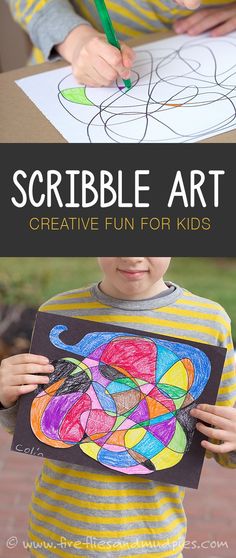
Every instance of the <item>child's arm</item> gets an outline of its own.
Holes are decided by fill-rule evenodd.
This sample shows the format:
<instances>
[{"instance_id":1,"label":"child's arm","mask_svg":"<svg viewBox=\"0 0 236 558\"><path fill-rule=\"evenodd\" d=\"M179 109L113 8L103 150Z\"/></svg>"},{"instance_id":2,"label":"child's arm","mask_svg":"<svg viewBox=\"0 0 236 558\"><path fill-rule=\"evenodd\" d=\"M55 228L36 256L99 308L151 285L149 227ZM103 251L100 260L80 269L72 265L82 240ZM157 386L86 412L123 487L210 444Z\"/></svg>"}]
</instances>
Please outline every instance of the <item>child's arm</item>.
<instances>
[{"instance_id":1,"label":"child's arm","mask_svg":"<svg viewBox=\"0 0 236 558\"><path fill-rule=\"evenodd\" d=\"M176 33L187 33L188 35L193 36L209 31L211 37L216 37L224 35L236 30L236 3L228 5L202 9L184 18L180 19L174 23L173 27Z\"/></svg>"},{"instance_id":2,"label":"child's arm","mask_svg":"<svg viewBox=\"0 0 236 558\"><path fill-rule=\"evenodd\" d=\"M134 57L133 49L122 43L122 51L108 44L105 36L93 28L86 20L76 13L71 2L67 0L46 0L42 2L29 0L7 0L14 18L28 33L33 44L42 51L45 59L49 60L58 53L67 61L71 63L74 75L78 81L86 85L97 86L104 86L109 85L119 77L127 80L130 76L130 71Z\"/></svg>"},{"instance_id":3,"label":"child's arm","mask_svg":"<svg viewBox=\"0 0 236 558\"><path fill-rule=\"evenodd\" d=\"M0 424L11 433L14 429L17 409L17 403L20 395L32 392L40 384L45 384L49 382L48 374L54 370L53 366L49 364L49 360L45 357L37 355L27 354L21 354L2 360L0 367Z\"/></svg>"},{"instance_id":4,"label":"child's arm","mask_svg":"<svg viewBox=\"0 0 236 558\"><path fill-rule=\"evenodd\" d=\"M18 24L25 30L30 37L32 44L41 50L46 60L50 59L57 54L54 48L56 44L61 43L74 28L80 25L88 25L85 19L75 12L71 2L68 0L6 0L13 17Z\"/></svg>"},{"instance_id":5,"label":"child's arm","mask_svg":"<svg viewBox=\"0 0 236 558\"><path fill-rule=\"evenodd\" d=\"M223 328L221 334L225 339L221 344L227 347L227 352L220 385L217 398L216 405L201 404L191 411L192 415L199 420L197 429L206 436L206 440L202 440L202 445L207 451L206 456L215 458L217 462L223 466L236 468L236 370L234 350L231 334L230 321L225 313L221 318L228 321L227 327Z\"/></svg>"}]
</instances>

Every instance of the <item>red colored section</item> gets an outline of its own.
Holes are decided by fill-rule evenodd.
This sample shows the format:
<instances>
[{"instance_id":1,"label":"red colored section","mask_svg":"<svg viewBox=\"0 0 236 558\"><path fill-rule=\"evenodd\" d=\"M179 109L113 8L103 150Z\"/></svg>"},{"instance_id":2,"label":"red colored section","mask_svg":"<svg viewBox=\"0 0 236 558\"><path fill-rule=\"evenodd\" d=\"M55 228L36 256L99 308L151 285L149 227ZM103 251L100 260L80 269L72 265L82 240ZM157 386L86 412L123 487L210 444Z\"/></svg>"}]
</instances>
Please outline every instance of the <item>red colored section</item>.
<instances>
[{"instance_id":1,"label":"red colored section","mask_svg":"<svg viewBox=\"0 0 236 558\"><path fill-rule=\"evenodd\" d=\"M145 339L124 337L122 338L116 339L108 344L101 356L101 361L112 366L117 366L126 370L134 376L134 377L139 378L151 383L155 383L155 377L157 353L155 344L151 340Z\"/></svg>"},{"instance_id":2,"label":"red colored section","mask_svg":"<svg viewBox=\"0 0 236 558\"><path fill-rule=\"evenodd\" d=\"M90 410L91 406L91 400L89 396L85 393L80 398L70 409L66 416L61 424L59 431L60 438L64 441L79 442L82 438L84 434L84 430L80 422L80 417L83 412L87 410Z\"/></svg>"}]
</instances>

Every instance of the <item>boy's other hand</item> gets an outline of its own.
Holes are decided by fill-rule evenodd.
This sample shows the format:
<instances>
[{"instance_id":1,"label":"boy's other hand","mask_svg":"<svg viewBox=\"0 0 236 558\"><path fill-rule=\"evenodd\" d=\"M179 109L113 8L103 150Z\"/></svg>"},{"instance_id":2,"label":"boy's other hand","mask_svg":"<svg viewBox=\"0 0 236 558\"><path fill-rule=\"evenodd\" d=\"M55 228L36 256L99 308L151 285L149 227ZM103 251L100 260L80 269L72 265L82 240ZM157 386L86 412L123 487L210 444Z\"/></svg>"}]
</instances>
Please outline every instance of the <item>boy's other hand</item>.
<instances>
[{"instance_id":1,"label":"boy's other hand","mask_svg":"<svg viewBox=\"0 0 236 558\"><path fill-rule=\"evenodd\" d=\"M175 0L177 4L190 10L194 10L198 8L200 6L201 2L201 0Z\"/></svg>"},{"instance_id":2,"label":"boy's other hand","mask_svg":"<svg viewBox=\"0 0 236 558\"><path fill-rule=\"evenodd\" d=\"M201 444L204 448L214 453L219 453L221 454L230 452L236 450L236 408L205 404L200 404L189 412L193 417L210 425L209 427L201 422L197 422L196 425L197 430L204 434L208 437L216 440L216 444L210 442L206 440L202 440Z\"/></svg>"},{"instance_id":3,"label":"boy's other hand","mask_svg":"<svg viewBox=\"0 0 236 558\"><path fill-rule=\"evenodd\" d=\"M98 87L103 86L110 86L117 78L130 79L130 73L134 59L134 52L132 48L121 42L121 51L108 43L104 34L100 33L88 25L80 25L69 34L63 43L57 46L57 50L62 57L72 64L72 70L75 77L81 84Z\"/></svg>"},{"instance_id":4,"label":"boy's other hand","mask_svg":"<svg viewBox=\"0 0 236 558\"><path fill-rule=\"evenodd\" d=\"M202 9L191 15L185 18L181 18L173 24L173 28L176 33L186 33L191 36L194 36L209 31L211 37L216 37L225 35L236 30L236 3L220 7Z\"/></svg>"},{"instance_id":5,"label":"boy's other hand","mask_svg":"<svg viewBox=\"0 0 236 558\"><path fill-rule=\"evenodd\" d=\"M46 374L50 374L54 369L47 358L43 356L30 354L20 354L2 360L0 367L0 403L6 408L11 407L16 402L20 395L29 393L36 389L39 384L46 384L50 381Z\"/></svg>"}]
</instances>

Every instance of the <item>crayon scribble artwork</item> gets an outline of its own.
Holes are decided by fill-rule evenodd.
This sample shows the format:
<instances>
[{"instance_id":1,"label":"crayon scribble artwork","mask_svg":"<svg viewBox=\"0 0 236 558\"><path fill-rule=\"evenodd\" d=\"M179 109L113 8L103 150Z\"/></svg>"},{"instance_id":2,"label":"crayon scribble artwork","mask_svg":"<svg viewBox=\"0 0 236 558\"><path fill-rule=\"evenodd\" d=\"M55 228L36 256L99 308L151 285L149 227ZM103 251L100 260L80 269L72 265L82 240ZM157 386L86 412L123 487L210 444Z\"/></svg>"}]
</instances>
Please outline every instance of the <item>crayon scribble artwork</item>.
<instances>
[{"instance_id":1,"label":"crayon scribble artwork","mask_svg":"<svg viewBox=\"0 0 236 558\"><path fill-rule=\"evenodd\" d=\"M132 88L126 91L121 80L108 88L95 88L83 86L77 83L68 67L44 73L17 81L17 83L65 138L68 142L115 143L163 143L192 143L236 128L236 32L223 37L214 38L204 35L193 38L182 35L147 44L136 48L136 57L131 76Z\"/></svg>"},{"instance_id":2,"label":"crayon scribble artwork","mask_svg":"<svg viewBox=\"0 0 236 558\"><path fill-rule=\"evenodd\" d=\"M144 475L167 471L176 467L191 450L196 421L189 413L190 409L196 405L209 382L211 375L211 361L205 352L197 347L185 343L180 340L168 340L152 335L135 333L115 327L111 331L96 329L97 324L92 324L93 331L85 333L83 320L54 316L54 325L49 321L49 327L46 333L48 340L49 352L58 358L51 359L55 369L50 375L48 384L40 385L30 396L30 403L28 408L30 428L36 442L47 456L47 449L67 461L71 460L70 452L74 451L72 461L81 462L81 455L88 460L88 466L97 465L108 468L120 473ZM79 329L71 344L71 326L79 323ZM44 328L50 315L39 313L39 320L44 321Z\"/></svg>"},{"instance_id":3,"label":"crayon scribble artwork","mask_svg":"<svg viewBox=\"0 0 236 558\"><path fill-rule=\"evenodd\" d=\"M64 331L64 326L58 325L50 331L51 342L58 347L86 356L83 360L67 358L57 361L55 371L48 386L39 392L32 403L31 416L31 426L36 436L43 442L56 447L69 447L74 444L79 444L82 451L93 459L110 468L129 474L144 474L165 468L171 467L179 462L188 448L193 434L193 424L184 423L184 408L197 399L203 390L210 374L210 362L203 353L196 354L196 350L182 347L174 343L156 342L152 339L123 334L93 333L86 335L76 347L66 347L60 340L60 333ZM197 358L198 366L193 366Z\"/></svg>"}]
</instances>

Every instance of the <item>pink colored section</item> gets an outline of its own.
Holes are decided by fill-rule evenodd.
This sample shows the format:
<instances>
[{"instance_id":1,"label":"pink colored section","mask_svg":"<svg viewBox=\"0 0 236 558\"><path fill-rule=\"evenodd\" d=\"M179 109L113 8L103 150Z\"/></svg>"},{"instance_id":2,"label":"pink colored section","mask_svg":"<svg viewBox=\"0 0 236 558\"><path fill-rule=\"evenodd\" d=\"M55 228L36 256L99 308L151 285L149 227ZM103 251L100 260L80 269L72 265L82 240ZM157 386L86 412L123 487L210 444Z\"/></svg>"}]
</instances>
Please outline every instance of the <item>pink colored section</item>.
<instances>
[{"instance_id":1,"label":"pink colored section","mask_svg":"<svg viewBox=\"0 0 236 558\"><path fill-rule=\"evenodd\" d=\"M152 472L145 467L144 467L140 464L137 465L132 467L122 468L118 467L114 467L110 465L107 465L107 467L116 471L128 474L149 474Z\"/></svg>"},{"instance_id":2,"label":"pink colored section","mask_svg":"<svg viewBox=\"0 0 236 558\"><path fill-rule=\"evenodd\" d=\"M150 391L148 395L153 398L164 406L170 411L175 411L176 408L174 403L172 399L161 392L160 391L157 387L153 387L152 391Z\"/></svg>"},{"instance_id":3,"label":"pink colored section","mask_svg":"<svg viewBox=\"0 0 236 558\"><path fill-rule=\"evenodd\" d=\"M93 409L90 413L89 418L87 423L86 432L88 436L93 435L99 433L108 432L111 430L115 423L116 419L116 417L108 415L105 411Z\"/></svg>"}]
</instances>

